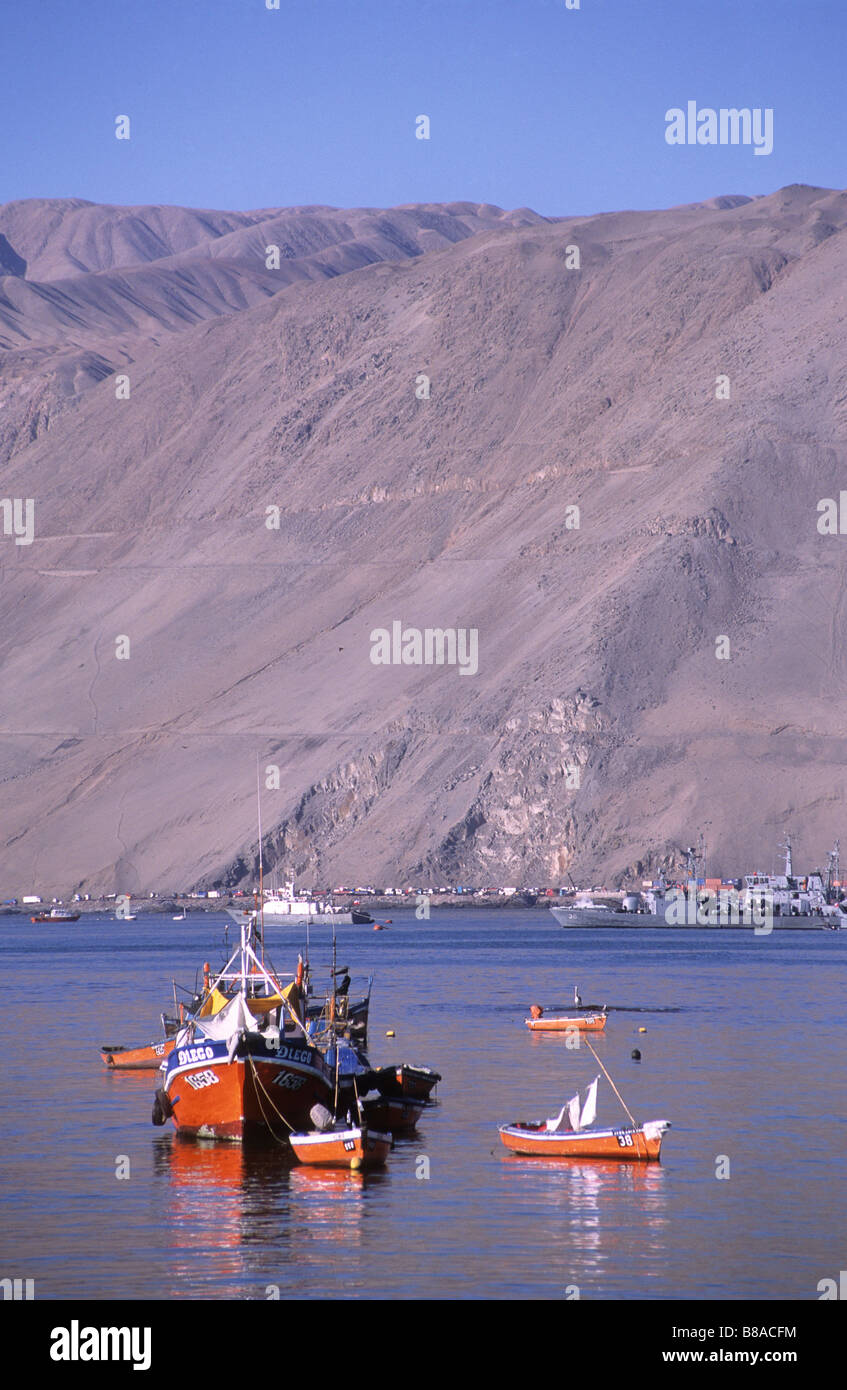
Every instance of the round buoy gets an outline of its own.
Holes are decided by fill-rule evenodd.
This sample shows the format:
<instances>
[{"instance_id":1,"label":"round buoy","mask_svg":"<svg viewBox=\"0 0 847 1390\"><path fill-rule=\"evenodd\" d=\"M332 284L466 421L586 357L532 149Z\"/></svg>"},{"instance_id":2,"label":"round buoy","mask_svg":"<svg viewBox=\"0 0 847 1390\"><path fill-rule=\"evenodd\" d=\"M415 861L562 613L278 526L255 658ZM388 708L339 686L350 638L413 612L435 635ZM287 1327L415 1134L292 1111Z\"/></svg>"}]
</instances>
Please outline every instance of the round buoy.
<instances>
[{"instance_id":1,"label":"round buoy","mask_svg":"<svg viewBox=\"0 0 847 1390\"><path fill-rule=\"evenodd\" d=\"M641 1052L636 1047L631 1053L631 1057L633 1060L640 1061L641 1059Z\"/></svg>"},{"instance_id":2,"label":"round buoy","mask_svg":"<svg viewBox=\"0 0 847 1390\"><path fill-rule=\"evenodd\" d=\"M395 1030L391 1029L393 1030L387 1030L385 1036L388 1037L394 1037L395 1035Z\"/></svg>"},{"instance_id":3,"label":"round buoy","mask_svg":"<svg viewBox=\"0 0 847 1390\"><path fill-rule=\"evenodd\" d=\"M350 1167L352 1171L359 1171L362 1166L362 1159L355 1155L350 1161Z\"/></svg>"}]
</instances>

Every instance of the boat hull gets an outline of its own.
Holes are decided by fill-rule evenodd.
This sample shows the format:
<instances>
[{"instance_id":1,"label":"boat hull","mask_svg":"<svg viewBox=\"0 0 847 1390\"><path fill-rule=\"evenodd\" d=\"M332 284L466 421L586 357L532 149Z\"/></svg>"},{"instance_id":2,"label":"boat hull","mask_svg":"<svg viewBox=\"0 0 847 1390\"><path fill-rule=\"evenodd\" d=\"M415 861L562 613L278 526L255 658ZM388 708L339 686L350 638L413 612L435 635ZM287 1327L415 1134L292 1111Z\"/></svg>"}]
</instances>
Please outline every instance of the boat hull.
<instances>
[{"instance_id":1,"label":"boat hull","mask_svg":"<svg viewBox=\"0 0 847 1390\"><path fill-rule=\"evenodd\" d=\"M403 1064L396 1067L384 1067L375 1073L373 1084L383 1097L427 1100L434 1088L441 1079L440 1074L429 1068Z\"/></svg>"},{"instance_id":2,"label":"boat hull","mask_svg":"<svg viewBox=\"0 0 847 1390\"><path fill-rule=\"evenodd\" d=\"M292 912L286 907L277 907L271 902L264 903L263 918L265 925L283 924L292 926L309 925L354 925L354 913L350 911L341 911L332 913L316 911L312 912ZM240 910L226 909L229 914L240 926L247 914Z\"/></svg>"},{"instance_id":3,"label":"boat hull","mask_svg":"<svg viewBox=\"0 0 847 1390\"><path fill-rule=\"evenodd\" d=\"M531 1031L544 1032L571 1031L575 1029L586 1032L595 1032L604 1031L606 1024L606 1015L600 1014L580 1017L550 1017L528 1018L524 1021Z\"/></svg>"},{"instance_id":4,"label":"boat hull","mask_svg":"<svg viewBox=\"0 0 847 1390\"><path fill-rule=\"evenodd\" d=\"M615 928L650 927L667 929L668 925L664 914L627 912L601 906L587 908L556 907L549 910L559 924L564 927L610 927Z\"/></svg>"},{"instance_id":5,"label":"boat hull","mask_svg":"<svg viewBox=\"0 0 847 1390\"><path fill-rule=\"evenodd\" d=\"M362 1111L369 1124L376 1130L385 1131L391 1134L406 1133L414 1130L426 1105L426 1101L418 1099L377 1097L362 1102Z\"/></svg>"},{"instance_id":6,"label":"boat hull","mask_svg":"<svg viewBox=\"0 0 847 1390\"><path fill-rule=\"evenodd\" d=\"M658 929L666 930L757 931L755 922L736 921L720 921L699 924L694 921L667 921L664 913L623 912L601 907L583 909L557 907L549 909L559 925L566 928ZM768 924L768 930L817 930L831 919L819 914L795 915L785 915L775 914Z\"/></svg>"},{"instance_id":7,"label":"boat hull","mask_svg":"<svg viewBox=\"0 0 847 1390\"><path fill-rule=\"evenodd\" d=\"M293 1130L301 1130L311 1124L310 1111L315 1104L330 1105L332 1101L332 1077L318 1050L303 1043L283 1043L276 1052L267 1052L260 1039L247 1038L239 1048L243 1055L229 1056L226 1042L200 1042L195 1046L178 1047L169 1056L164 1089L173 1123L181 1135L234 1141L267 1138L286 1140Z\"/></svg>"},{"instance_id":8,"label":"boat hull","mask_svg":"<svg viewBox=\"0 0 847 1390\"><path fill-rule=\"evenodd\" d=\"M162 1041L135 1048L128 1048L120 1046L101 1048L101 1057L104 1064L110 1070L157 1070L171 1053L175 1045L173 1037Z\"/></svg>"},{"instance_id":9,"label":"boat hull","mask_svg":"<svg viewBox=\"0 0 847 1390\"><path fill-rule=\"evenodd\" d=\"M300 1162L308 1165L333 1168L370 1168L384 1165L391 1148L391 1135L362 1126L341 1130L292 1134L290 1138L291 1146Z\"/></svg>"},{"instance_id":10,"label":"boat hull","mask_svg":"<svg viewBox=\"0 0 847 1390\"><path fill-rule=\"evenodd\" d=\"M652 1121L639 1127L619 1129L552 1132L547 1130L544 1122L522 1122L500 1127L500 1137L505 1147L512 1152L524 1156L563 1157L585 1159L601 1159L634 1162L659 1161L663 1134L669 1126L666 1121Z\"/></svg>"}]
</instances>

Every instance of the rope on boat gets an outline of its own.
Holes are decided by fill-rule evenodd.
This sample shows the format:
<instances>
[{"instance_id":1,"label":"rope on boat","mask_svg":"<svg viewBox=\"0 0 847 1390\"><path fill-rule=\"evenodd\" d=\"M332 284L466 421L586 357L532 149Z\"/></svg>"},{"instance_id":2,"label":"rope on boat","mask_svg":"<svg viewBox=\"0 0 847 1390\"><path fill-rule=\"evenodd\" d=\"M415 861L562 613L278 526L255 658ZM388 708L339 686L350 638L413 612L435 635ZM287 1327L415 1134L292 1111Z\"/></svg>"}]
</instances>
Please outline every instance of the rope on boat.
<instances>
[{"instance_id":1,"label":"rope on boat","mask_svg":"<svg viewBox=\"0 0 847 1390\"><path fill-rule=\"evenodd\" d=\"M274 1132L272 1125L268 1123L261 1100L258 1095L258 1091L263 1092L271 1108L287 1127L290 1133L295 1132L294 1127L277 1108L272 1098L264 1086L259 1076L252 1057L248 1052L247 1059L250 1064L252 1076L257 1087L257 1097L262 1117L275 1141L282 1145L286 1145L286 1140L278 1138Z\"/></svg>"},{"instance_id":2,"label":"rope on boat","mask_svg":"<svg viewBox=\"0 0 847 1390\"><path fill-rule=\"evenodd\" d=\"M602 1061L586 1037L581 1040L588 1047L613 1089L634 1128L638 1128L637 1124L632 1114L624 1101Z\"/></svg>"}]
</instances>

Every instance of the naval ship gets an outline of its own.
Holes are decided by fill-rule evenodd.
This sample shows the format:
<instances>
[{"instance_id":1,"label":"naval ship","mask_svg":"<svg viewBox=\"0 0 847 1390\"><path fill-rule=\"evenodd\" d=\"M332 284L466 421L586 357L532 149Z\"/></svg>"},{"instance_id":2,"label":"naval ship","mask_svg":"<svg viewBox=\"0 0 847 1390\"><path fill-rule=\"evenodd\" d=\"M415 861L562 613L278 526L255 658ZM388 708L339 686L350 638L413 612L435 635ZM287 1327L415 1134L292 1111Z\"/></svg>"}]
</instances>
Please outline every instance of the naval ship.
<instances>
[{"instance_id":1,"label":"naval ship","mask_svg":"<svg viewBox=\"0 0 847 1390\"><path fill-rule=\"evenodd\" d=\"M841 902L838 840L829 855L826 875L816 872L801 878L793 873L791 838L785 838L785 873L774 875L754 873L744 875L741 889L728 886L717 892L705 889L697 879L697 852L691 846L687 851L687 885L669 887L661 876L657 885L643 891L624 894L619 904L600 902L590 893L577 893L572 903L549 909L559 925L569 928L666 928L681 927L748 928L766 935L771 929L847 929L847 898Z\"/></svg>"}]
</instances>

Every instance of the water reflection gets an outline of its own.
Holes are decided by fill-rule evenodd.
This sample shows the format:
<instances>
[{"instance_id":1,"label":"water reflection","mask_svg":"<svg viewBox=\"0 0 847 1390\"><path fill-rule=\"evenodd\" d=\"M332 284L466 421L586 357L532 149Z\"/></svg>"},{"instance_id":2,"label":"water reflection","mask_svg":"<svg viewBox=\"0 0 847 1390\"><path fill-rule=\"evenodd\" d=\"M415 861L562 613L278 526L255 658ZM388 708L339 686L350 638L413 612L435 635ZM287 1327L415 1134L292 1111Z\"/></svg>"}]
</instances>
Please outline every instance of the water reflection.
<instances>
[{"instance_id":1,"label":"water reflection","mask_svg":"<svg viewBox=\"0 0 847 1390\"><path fill-rule=\"evenodd\" d=\"M197 1256L202 1254L210 1279L241 1289L256 1278L257 1257L279 1266L283 1246L288 1279L297 1265L325 1264L327 1245L333 1253L350 1254L361 1243L367 1195L387 1182L387 1173L310 1168L298 1164L289 1150L167 1136L154 1140L154 1169L167 1183L167 1195L161 1211L172 1232L175 1249L173 1272L174 1281L197 1280Z\"/></svg>"},{"instance_id":2,"label":"water reflection","mask_svg":"<svg viewBox=\"0 0 847 1390\"><path fill-rule=\"evenodd\" d=\"M670 1180L660 1163L628 1163L611 1160L583 1160L568 1158L540 1158L506 1154L502 1155L502 1172L506 1178L531 1187L523 1196L535 1208L540 1202L547 1214L551 1250L557 1251L552 1269L564 1283L608 1282L610 1269L623 1269L636 1252L643 1275L649 1278L660 1272L668 1253ZM616 1219L610 1222L609 1211L616 1213Z\"/></svg>"},{"instance_id":3,"label":"water reflection","mask_svg":"<svg viewBox=\"0 0 847 1390\"><path fill-rule=\"evenodd\" d=\"M308 1242L320 1244L330 1242L340 1250L359 1246L362 1240L367 1194L380 1188L388 1180L385 1173L312 1168L303 1166L291 1170L292 1215L298 1223L301 1257L309 1259Z\"/></svg>"}]
</instances>

